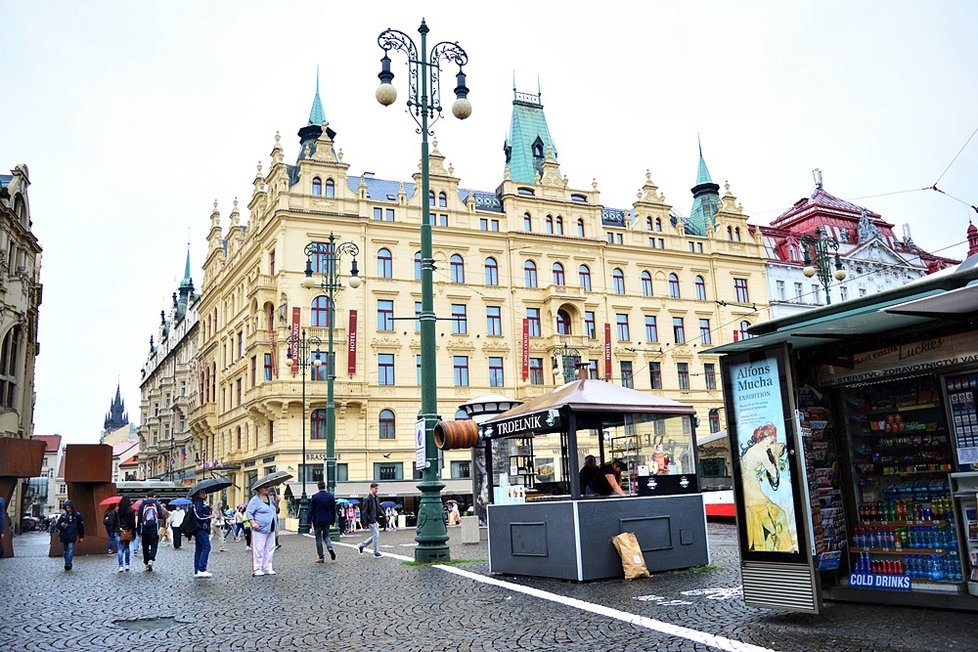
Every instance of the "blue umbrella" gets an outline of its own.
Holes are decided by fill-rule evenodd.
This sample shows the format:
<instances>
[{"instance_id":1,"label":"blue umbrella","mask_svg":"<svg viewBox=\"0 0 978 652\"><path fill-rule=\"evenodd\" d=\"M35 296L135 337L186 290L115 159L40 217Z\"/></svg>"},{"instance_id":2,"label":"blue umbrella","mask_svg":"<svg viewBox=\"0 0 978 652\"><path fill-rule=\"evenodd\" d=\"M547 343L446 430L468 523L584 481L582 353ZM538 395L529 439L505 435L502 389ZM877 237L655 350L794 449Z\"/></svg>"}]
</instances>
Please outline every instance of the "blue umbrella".
<instances>
[{"instance_id":1,"label":"blue umbrella","mask_svg":"<svg viewBox=\"0 0 978 652\"><path fill-rule=\"evenodd\" d=\"M169 507L178 507L191 505L192 501L186 498L177 498L169 502Z\"/></svg>"},{"instance_id":2,"label":"blue umbrella","mask_svg":"<svg viewBox=\"0 0 978 652\"><path fill-rule=\"evenodd\" d=\"M338 499L335 500L336 504L341 505L349 504L350 501L346 499L342 498Z\"/></svg>"},{"instance_id":3,"label":"blue umbrella","mask_svg":"<svg viewBox=\"0 0 978 652\"><path fill-rule=\"evenodd\" d=\"M380 503L381 507L386 508L384 509L398 507L400 506L396 503L392 501L384 501Z\"/></svg>"},{"instance_id":4,"label":"blue umbrella","mask_svg":"<svg viewBox=\"0 0 978 652\"><path fill-rule=\"evenodd\" d=\"M356 505L360 504L360 501L356 499L351 499L349 502L352 504Z\"/></svg>"}]
</instances>

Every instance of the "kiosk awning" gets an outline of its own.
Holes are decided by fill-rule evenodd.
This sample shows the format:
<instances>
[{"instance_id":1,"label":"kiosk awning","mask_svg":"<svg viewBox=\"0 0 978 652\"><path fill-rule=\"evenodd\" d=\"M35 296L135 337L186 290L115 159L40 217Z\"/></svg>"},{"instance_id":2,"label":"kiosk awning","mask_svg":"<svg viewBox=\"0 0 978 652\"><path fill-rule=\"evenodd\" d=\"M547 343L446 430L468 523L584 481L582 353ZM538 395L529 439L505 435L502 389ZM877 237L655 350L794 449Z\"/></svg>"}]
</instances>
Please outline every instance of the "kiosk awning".
<instances>
[{"instance_id":1,"label":"kiosk awning","mask_svg":"<svg viewBox=\"0 0 978 652\"><path fill-rule=\"evenodd\" d=\"M931 317L939 317L974 314L978 311L978 279L963 287L934 296L910 300L883 310L891 314Z\"/></svg>"}]
</instances>

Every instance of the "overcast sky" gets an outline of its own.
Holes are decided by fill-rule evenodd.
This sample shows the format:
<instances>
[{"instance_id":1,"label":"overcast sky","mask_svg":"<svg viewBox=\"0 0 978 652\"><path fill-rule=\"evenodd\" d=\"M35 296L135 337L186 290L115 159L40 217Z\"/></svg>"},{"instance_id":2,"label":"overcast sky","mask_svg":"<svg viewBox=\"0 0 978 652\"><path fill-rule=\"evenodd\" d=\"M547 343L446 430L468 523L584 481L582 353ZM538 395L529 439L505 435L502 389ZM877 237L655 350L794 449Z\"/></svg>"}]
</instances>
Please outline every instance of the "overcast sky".
<instances>
[{"instance_id":1,"label":"overcast sky","mask_svg":"<svg viewBox=\"0 0 978 652\"><path fill-rule=\"evenodd\" d=\"M275 131L281 131L287 160L294 161L299 146L295 134L308 118L319 63L323 106L353 176L369 170L379 177L407 180L417 167L420 140L401 103L384 109L373 98L381 54L375 37L388 26L416 35L422 15L431 29L429 43L456 39L469 54L468 79L474 113L465 123L448 116L435 127L439 145L465 186L491 191L501 182L515 71L518 88L535 93L539 75L547 119L570 187L587 188L596 177L604 205L629 208L648 168L669 203L688 215L696 169L698 132L713 179L730 186L755 224L765 224L812 189L812 168L821 168L827 191L869 207L898 226L908 222L918 246L961 258L971 208L932 191L889 194L933 185L978 126L977 40L978 2L625 2L575 3L265 2L5 2L0 8L0 171L24 162L30 167L33 228L44 249L36 389L35 434L61 433L68 442L95 441L119 378L131 419L138 422L139 374L158 324L182 273L189 235L195 283L199 289L212 201L218 199L225 228L234 196L246 207L258 160L267 168ZM970 204L978 204L978 136L942 177L939 187ZM400 100L407 96L404 58L393 57ZM442 89L450 106L452 82Z\"/></svg>"}]
</instances>

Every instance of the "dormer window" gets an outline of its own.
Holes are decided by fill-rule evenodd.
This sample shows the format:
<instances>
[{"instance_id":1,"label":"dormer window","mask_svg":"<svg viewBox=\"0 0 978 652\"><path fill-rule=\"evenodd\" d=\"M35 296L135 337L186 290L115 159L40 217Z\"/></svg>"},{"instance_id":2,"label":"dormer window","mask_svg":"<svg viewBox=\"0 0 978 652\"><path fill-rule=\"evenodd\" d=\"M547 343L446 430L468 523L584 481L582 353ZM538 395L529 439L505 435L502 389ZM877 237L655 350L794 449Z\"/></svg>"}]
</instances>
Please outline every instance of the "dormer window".
<instances>
[{"instance_id":1,"label":"dormer window","mask_svg":"<svg viewBox=\"0 0 978 652\"><path fill-rule=\"evenodd\" d=\"M543 158L544 154L544 148L542 140L538 136L532 146L532 153L535 158Z\"/></svg>"},{"instance_id":2,"label":"dormer window","mask_svg":"<svg viewBox=\"0 0 978 652\"><path fill-rule=\"evenodd\" d=\"M445 192L440 192L438 196L438 203L439 207L447 207L447 196Z\"/></svg>"},{"instance_id":3,"label":"dormer window","mask_svg":"<svg viewBox=\"0 0 978 652\"><path fill-rule=\"evenodd\" d=\"M335 198L335 184L333 179L327 178L325 181L325 198Z\"/></svg>"},{"instance_id":4,"label":"dormer window","mask_svg":"<svg viewBox=\"0 0 978 652\"><path fill-rule=\"evenodd\" d=\"M661 232L662 230L662 222L661 218L656 218L655 221L655 231L657 232Z\"/></svg>"},{"instance_id":5,"label":"dormer window","mask_svg":"<svg viewBox=\"0 0 978 652\"><path fill-rule=\"evenodd\" d=\"M315 196L322 196L322 182L319 177L315 177L312 181L312 194Z\"/></svg>"},{"instance_id":6,"label":"dormer window","mask_svg":"<svg viewBox=\"0 0 978 652\"><path fill-rule=\"evenodd\" d=\"M525 196L534 196L534 190L530 188L524 187L518 187L516 192L520 195Z\"/></svg>"},{"instance_id":7,"label":"dormer window","mask_svg":"<svg viewBox=\"0 0 978 652\"><path fill-rule=\"evenodd\" d=\"M584 195L575 193L570 196L571 201L581 203L587 203L587 197Z\"/></svg>"},{"instance_id":8,"label":"dormer window","mask_svg":"<svg viewBox=\"0 0 978 652\"><path fill-rule=\"evenodd\" d=\"M433 207L435 206L435 195L434 191L429 191L429 205Z\"/></svg>"}]
</instances>

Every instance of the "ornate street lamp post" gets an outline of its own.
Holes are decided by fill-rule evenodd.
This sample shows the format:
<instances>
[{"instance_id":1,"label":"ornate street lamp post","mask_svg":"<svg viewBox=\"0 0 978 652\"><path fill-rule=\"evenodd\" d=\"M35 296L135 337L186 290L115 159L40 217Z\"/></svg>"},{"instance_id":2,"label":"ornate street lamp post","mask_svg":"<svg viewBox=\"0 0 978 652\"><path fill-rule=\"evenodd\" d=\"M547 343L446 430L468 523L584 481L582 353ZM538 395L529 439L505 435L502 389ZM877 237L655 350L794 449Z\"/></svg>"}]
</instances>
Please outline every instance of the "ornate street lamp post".
<instances>
[{"instance_id":1,"label":"ornate street lamp post","mask_svg":"<svg viewBox=\"0 0 978 652\"><path fill-rule=\"evenodd\" d=\"M554 367L553 372L555 376L562 371L564 383L570 382L581 376L580 368L588 365L581 360L580 352L577 349L569 348L565 342L562 348L555 351L559 358L554 358Z\"/></svg>"},{"instance_id":2,"label":"ornate street lamp post","mask_svg":"<svg viewBox=\"0 0 978 652\"><path fill-rule=\"evenodd\" d=\"M420 419L424 421L424 466L422 480L418 486L421 492L421 500L418 512L415 559L420 562L450 560L448 537L441 500L442 483L438 466L438 451L432 434L437 418L437 390L435 356L435 316L433 306L433 271L431 214L428 210L429 184L429 151L428 140L431 125L441 117L440 66L442 58L459 66L452 113L460 120L469 117L471 110L463 67L469 58L459 44L444 41L433 46L429 52L427 45L428 28L424 20L419 27L420 52L411 38L402 31L387 29L378 36L378 43L384 52L381 62L382 69L378 76L381 82L375 96L382 105L388 106L396 100L397 92L391 83L394 76L390 69L391 60L388 55L391 50L402 50L407 56L409 91L407 102L408 112L419 126L422 138L421 155L421 251L422 309L419 316L421 332L421 382L422 390Z\"/></svg>"},{"instance_id":3,"label":"ornate street lamp post","mask_svg":"<svg viewBox=\"0 0 978 652\"><path fill-rule=\"evenodd\" d=\"M325 481L329 492L335 492L336 476L334 380L335 376L334 336L335 318L335 292L342 288L341 275L338 262L348 254L352 259L350 275L348 283L351 288L358 288L361 283L356 257L359 253L359 248L354 242L335 243L335 236L331 231L324 249L323 243L309 243L305 249L307 257L305 277L302 283L303 287L310 289L317 286L313 276L312 255L321 257L322 280L319 286L326 294L328 300L327 397Z\"/></svg>"},{"instance_id":4,"label":"ornate street lamp post","mask_svg":"<svg viewBox=\"0 0 978 652\"><path fill-rule=\"evenodd\" d=\"M302 492L299 505L299 514L300 520L298 530L300 534L307 534L310 529L308 517L308 508L309 502L306 489L306 376L310 366L317 368L321 366L320 351L321 339L315 336L307 337L305 329L302 329L300 337L296 339L291 336L285 341L288 347L287 357L293 364L297 363L302 377L302 459L300 477L302 484ZM292 356L293 345L297 348L298 361L294 360ZM310 358L314 354L316 358L310 362Z\"/></svg>"},{"instance_id":5,"label":"ornate street lamp post","mask_svg":"<svg viewBox=\"0 0 978 652\"><path fill-rule=\"evenodd\" d=\"M847 277L838 252L839 242L833 237L823 233L822 229L818 226L813 235L809 234L803 235L800 241L802 247L805 266L803 272L806 277L811 278L817 274L821 285L825 288L826 304L831 304L830 286L833 276L830 266L832 263L830 250L835 252L834 256L834 278L840 282Z\"/></svg>"}]
</instances>

